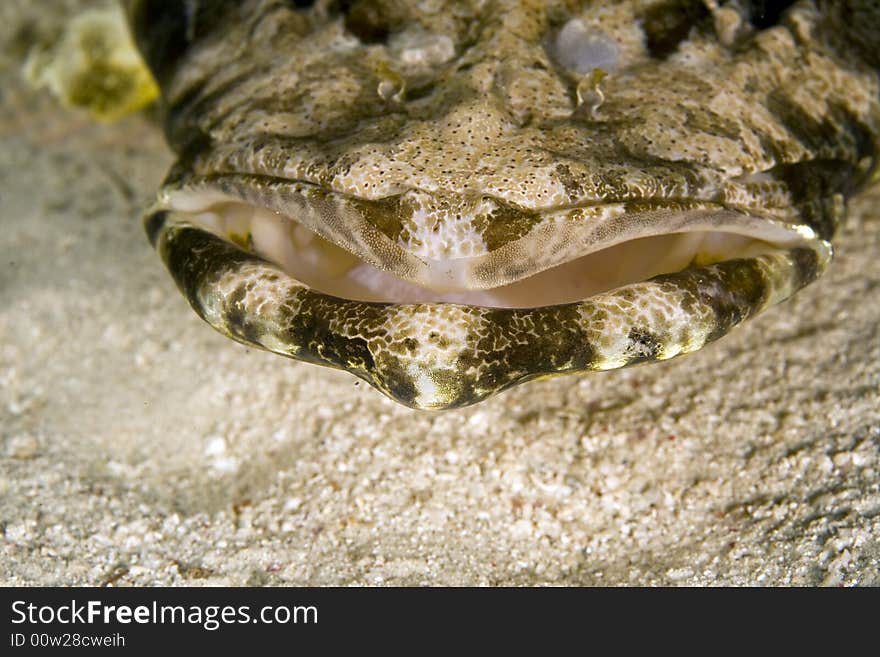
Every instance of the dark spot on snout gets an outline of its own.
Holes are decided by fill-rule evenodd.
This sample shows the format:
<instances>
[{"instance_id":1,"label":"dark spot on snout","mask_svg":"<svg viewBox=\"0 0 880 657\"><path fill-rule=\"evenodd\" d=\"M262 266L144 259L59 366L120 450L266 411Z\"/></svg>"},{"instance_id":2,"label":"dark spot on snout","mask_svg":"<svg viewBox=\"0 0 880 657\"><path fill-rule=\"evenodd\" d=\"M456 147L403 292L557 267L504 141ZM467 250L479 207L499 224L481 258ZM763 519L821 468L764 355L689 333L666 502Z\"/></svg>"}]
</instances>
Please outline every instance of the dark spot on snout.
<instances>
[{"instance_id":1,"label":"dark spot on snout","mask_svg":"<svg viewBox=\"0 0 880 657\"><path fill-rule=\"evenodd\" d=\"M378 44L385 43L391 33L400 24L400 19L380 3L370 0L338 0L338 9L344 14L344 23L346 30L366 44Z\"/></svg>"},{"instance_id":2,"label":"dark spot on snout","mask_svg":"<svg viewBox=\"0 0 880 657\"><path fill-rule=\"evenodd\" d=\"M688 38L691 29L699 23L709 18L710 14L704 3L700 0L670 0L653 5L641 16L646 44L651 55L656 58L663 59L675 52L681 42Z\"/></svg>"},{"instance_id":3,"label":"dark spot on snout","mask_svg":"<svg viewBox=\"0 0 880 657\"><path fill-rule=\"evenodd\" d=\"M796 0L753 0L747 3L749 11L749 19L752 25L758 29L766 29L778 24L782 15Z\"/></svg>"}]
</instances>

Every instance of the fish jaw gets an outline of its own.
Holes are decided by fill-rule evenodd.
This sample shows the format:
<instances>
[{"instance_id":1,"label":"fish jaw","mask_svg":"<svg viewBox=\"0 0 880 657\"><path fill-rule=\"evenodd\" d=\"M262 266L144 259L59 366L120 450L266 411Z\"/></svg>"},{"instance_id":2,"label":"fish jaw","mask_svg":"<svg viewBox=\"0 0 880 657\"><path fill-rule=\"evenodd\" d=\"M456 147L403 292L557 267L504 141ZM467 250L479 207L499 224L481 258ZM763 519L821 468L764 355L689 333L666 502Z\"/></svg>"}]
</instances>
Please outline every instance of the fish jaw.
<instances>
[{"instance_id":1,"label":"fish jaw","mask_svg":"<svg viewBox=\"0 0 880 657\"><path fill-rule=\"evenodd\" d=\"M147 218L147 231L185 297L197 313L215 329L237 341L295 359L346 370L402 404L416 409L443 410L470 405L521 382L554 375L612 369L639 363L664 360L696 350L726 334L732 327L790 296L822 274L832 255L829 243L820 240L794 248L692 268L631 284L574 303L532 308L494 308L448 303L394 304L346 300L309 289L275 265L208 232L159 211Z\"/></svg>"}]
</instances>

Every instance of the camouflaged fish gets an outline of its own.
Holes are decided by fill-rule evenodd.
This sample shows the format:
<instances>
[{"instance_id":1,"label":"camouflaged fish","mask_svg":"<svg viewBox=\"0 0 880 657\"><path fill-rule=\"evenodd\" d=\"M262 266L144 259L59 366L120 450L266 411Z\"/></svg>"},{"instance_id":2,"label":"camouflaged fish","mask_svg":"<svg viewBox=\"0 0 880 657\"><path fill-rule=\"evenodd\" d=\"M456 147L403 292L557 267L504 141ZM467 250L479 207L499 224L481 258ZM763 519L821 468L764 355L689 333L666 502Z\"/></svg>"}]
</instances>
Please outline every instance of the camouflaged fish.
<instances>
[{"instance_id":1,"label":"camouflaged fish","mask_svg":"<svg viewBox=\"0 0 880 657\"><path fill-rule=\"evenodd\" d=\"M290 2L279 0L134 0L127 7L135 38L161 88L168 140L179 156L146 220L147 233L197 314L226 336L292 358L348 370L408 407L439 409L468 405L522 381L553 375L615 368L692 352L819 277L831 258L830 240L844 215L846 198L874 175L880 137L880 7L876 1L765 2L692 0L619 1L377 0Z\"/></svg>"}]
</instances>

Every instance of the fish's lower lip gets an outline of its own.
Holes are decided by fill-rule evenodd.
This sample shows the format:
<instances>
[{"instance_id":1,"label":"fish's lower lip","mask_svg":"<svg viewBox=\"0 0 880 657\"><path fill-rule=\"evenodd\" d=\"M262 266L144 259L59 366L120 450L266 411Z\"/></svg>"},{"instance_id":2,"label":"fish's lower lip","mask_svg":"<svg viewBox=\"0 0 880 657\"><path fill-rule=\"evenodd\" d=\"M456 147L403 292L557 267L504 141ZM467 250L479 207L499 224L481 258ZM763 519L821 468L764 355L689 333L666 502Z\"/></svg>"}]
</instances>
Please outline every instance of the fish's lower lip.
<instances>
[{"instance_id":1,"label":"fish's lower lip","mask_svg":"<svg viewBox=\"0 0 880 657\"><path fill-rule=\"evenodd\" d=\"M382 303L346 300L311 290L272 264L200 228L169 220L162 210L147 217L146 229L177 283L197 313L219 331L236 340L289 357L350 371L401 403L419 409L446 409L469 405L522 381L556 374L610 369L647 361L663 360L699 349L754 314L785 299L820 275L831 258L830 244L819 240L810 244L666 274L568 304L530 308L491 308L451 303Z\"/></svg>"}]
</instances>

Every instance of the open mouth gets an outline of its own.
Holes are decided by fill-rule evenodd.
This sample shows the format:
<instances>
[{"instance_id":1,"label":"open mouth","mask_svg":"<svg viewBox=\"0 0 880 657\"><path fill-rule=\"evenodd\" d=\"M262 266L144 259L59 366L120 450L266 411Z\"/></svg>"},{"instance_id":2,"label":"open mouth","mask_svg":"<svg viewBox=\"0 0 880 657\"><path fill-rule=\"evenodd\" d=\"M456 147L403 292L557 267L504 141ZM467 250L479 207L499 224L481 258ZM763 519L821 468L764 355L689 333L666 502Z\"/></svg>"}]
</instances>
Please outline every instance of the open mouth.
<instances>
[{"instance_id":1,"label":"open mouth","mask_svg":"<svg viewBox=\"0 0 880 657\"><path fill-rule=\"evenodd\" d=\"M288 357L347 370L402 404L421 409L446 409L465 406L526 380L566 373L613 369L636 363L666 359L697 350L751 316L779 302L818 277L831 257L830 245L805 226L780 222L701 202L668 204L610 204L554 210L534 221L534 227L496 249L458 258L420 257L411 250L414 241L397 243L351 214L341 220L324 212L319 223L306 202L286 195L287 213L271 201L259 204L221 190L177 189L162 194L159 207L146 217L147 232L189 302L201 317L226 336Z\"/></svg>"},{"instance_id":2,"label":"open mouth","mask_svg":"<svg viewBox=\"0 0 880 657\"><path fill-rule=\"evenodd\" d=\"M772 220L761 219L706 204L626 214L623 204L619 213L608 213L611 203L587 208L596 215L600 210L611 217L608 229L569 230L557 219L551 234L541 228L506 247L507 254L492 253L473 257L443 259L417 258L418 267L393 265L414 258L402 246L385 244L363 255L353 252L364 248L344 248L286 213L237 199L191 196L178 204L186 209L177 217L277 266L294 279L315 292L347 300L393 304L448 303L488 308L526 309L574 303L605 292L662 275L741 258L750 258L809 244L814 236ZM394 249L400 252L396 257L386 257ZM577 212L584 208L568 208L567 212Z\"/></svg>"}]
</instances>

